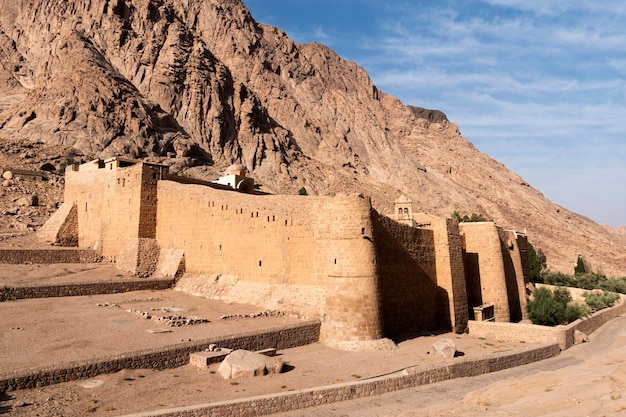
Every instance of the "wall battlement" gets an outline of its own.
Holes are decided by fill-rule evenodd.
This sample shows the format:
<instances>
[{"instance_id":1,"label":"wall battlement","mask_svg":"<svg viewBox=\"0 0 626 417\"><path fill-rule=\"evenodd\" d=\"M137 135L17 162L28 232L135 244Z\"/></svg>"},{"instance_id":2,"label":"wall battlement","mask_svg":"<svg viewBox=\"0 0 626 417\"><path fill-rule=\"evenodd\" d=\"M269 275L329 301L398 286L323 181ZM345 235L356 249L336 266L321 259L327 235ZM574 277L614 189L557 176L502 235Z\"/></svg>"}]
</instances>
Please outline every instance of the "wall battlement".
<instances>
[{"instance_id":1,"label":"wall battlement","mask_svg":"<svg viewBox=\"0 0 626 417\"><path fill-rule=\"evenodd\" d=\"M304 314L304 305L316 305L315 315L321 319L321 340L330 345L343 348L378 348L389 345L385 337L400 338L426 330L453 329L458 332L465 331L472 307L488 302L495 303L497 321L521 320L525 306L524 237L504 231L492 223L459 226L453 219L430 218L415 228L416 222L399 223L374 211L369 199L360 195L326 197L246 194L210 186L168 180L167 167L116 158L69 168L66 174L65 203L75 206L73 228L79 247L96 249L100 254L139 275L153 273L156 263L166 254L179 253L186 273L211 278L211 282L200 283L197 288L213 286L214 292L225 294L225 289L214 289L228 281L251 291L239 291L234 301L281 306L290 312ZM245 294L262 290L267 302ZM221 276L233 278L219 282ZM57 235L48 229L47 236ZM56 218L55 227L62 223Z\"/></svg>"}]
</instances>

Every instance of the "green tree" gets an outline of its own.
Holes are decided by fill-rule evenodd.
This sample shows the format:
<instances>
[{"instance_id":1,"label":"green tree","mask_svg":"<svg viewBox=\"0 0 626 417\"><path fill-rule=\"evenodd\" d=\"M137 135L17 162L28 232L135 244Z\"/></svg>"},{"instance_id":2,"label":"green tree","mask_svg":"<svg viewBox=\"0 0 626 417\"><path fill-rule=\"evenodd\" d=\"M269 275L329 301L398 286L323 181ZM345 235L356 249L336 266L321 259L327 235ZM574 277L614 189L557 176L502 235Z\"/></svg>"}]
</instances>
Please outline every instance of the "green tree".
<instances>
[{"instance_id":1,"label":"green tree","mask_svg":"<svg viewBox=\"0 0 626 417\"><path fill-rule=\"evenodd\" d=\"M531 282L538 283L543 282L543 278L542 274L547 270L547 260L545 255L540 248L537 252L530 242L528 244L528 258L530 273L530 278Z\"/></svg>"},{"instance_id":2,"label":"green tree","mask_svg":"<svg viewBox=\"0 0 626 417\"><path fill-rule=\"evenodd\" d=\"M301 195L306 195L304 196L308 195L307 192L307 191L305 187L303 187L299 189L298 194Z\"/></svg>"},{"instance_id":3,"label":"green tree","mask_svg":"<svg viewBox=\"0 0 626 417\"><path fill-rule=\"evenodd\" d=\"M587 272L586 269L584 261L581 255L579 255L577 261L577 263L574 270L576 276L577 275L584 274Z\"/></svg>"},{"instance_id":4,"label":"green tree","mask_svg":"<svg viewBox=\"0 0 626 417\"><path fill-rule=\"evenodd\" d=\"M462 216L461 215L458 211L455 211L452 215L453 218L457 220L457 222L461 223L464 222L483 222L488 221L480 214L472 213L471 217L466 214Z\"/></svg>"}]
</instances>

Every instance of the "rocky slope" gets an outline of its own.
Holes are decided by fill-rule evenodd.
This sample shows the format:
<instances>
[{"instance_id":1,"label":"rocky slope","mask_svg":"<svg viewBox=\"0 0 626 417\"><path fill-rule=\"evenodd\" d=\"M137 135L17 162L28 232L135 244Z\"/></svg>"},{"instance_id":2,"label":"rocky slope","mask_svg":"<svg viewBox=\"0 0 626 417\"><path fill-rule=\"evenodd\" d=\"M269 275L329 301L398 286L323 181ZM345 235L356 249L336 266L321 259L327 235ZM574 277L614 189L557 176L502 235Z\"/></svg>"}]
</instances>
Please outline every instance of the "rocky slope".
<instances>
[{"instance_id":1,"label":"rocky slope","mask_svg":"<svg viewBox=\"0 0 626 417\"><path fill-rule=\"evenodd\" d=\"M281 30L255 22L241 0L69 0L60 2L45 0L0 0L0 151L6 163L26 168L49 162L59 165L64 161L123 155L163 162L197 177L213 177L233 162L242 162L267 192L294 193L304 185L309 193L330 195L340 192L360 192L371 196L377 210L390 214L393 201L401 192L413 198L417 210L448 217L455 209L462 213L480 213L506 227L528 232L530 240L547 254L550 268L570 272L579 253L595 268L609 274L626 275L626 248L623 241L596 223L552 203L521 178L473 147L442 112L403 105L395 98L378 90L361 67L342 59L322 44L295 44ZM22 152L27 145L33 152Z\"/></svg>"}]
</instances>

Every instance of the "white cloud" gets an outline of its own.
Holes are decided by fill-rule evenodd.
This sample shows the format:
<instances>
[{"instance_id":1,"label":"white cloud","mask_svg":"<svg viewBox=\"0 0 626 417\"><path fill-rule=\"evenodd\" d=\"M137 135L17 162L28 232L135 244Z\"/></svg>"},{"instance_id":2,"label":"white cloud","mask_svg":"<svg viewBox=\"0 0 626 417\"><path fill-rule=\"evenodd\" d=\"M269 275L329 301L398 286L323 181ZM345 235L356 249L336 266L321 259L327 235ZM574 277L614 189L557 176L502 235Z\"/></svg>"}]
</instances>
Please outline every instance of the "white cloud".
<instances>
[{"instance_id":1,"label":"white cloud","mask_svg":"<svg viewBox=\"0 0 626 417\"><path fill-rule=\"evenodd\" d=\"M355 32L355 25L334 25L324 21L306 25L289 22L289 35L302 43L315 39L331 46L346 58L365 66L376 86L409 104L442 110L479 149L505 164L557 202L596 219L615 225L626 224L625 216L619 212L626 201L626 142L624 136L626 129L626 58L625 2L604 0L584 2L577 0L476 0L465 2L444 0L439 2L399 0L382 4L373 0L343 0L344 6L376 8L379 12L369 24L367 31ZM576 185L590 189L597 207L577 194Z\"/></svg>"}]
</instances>

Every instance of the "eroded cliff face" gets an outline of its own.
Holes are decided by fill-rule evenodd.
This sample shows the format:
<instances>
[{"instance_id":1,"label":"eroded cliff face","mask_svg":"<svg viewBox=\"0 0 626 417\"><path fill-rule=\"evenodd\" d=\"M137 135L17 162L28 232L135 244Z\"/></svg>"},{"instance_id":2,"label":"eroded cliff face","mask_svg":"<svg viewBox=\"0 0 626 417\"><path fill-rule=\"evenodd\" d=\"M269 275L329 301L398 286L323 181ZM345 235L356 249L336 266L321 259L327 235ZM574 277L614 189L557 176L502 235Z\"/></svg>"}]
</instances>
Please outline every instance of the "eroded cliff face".
<instances>
[{"instance_id":1,"label":"eroded cliff face","mask_svg":"<svg viewBox=\"0 0 626 417\"><path fill-rule=\"evenodd\" d=\"M33 166L45 162L122 155L166 163L195 176L213 178L232 162L242 162L267 192L294 194L303 186L312 194L332 195L341 192L360 192L371 196L377 210L391 214L393 200L402 192L414 200L414 210L448 217L455 209L462 213L480 213L506 227L528 231L530 241L547 253L550 267L570 272L579 253L605 273L626 274L626 247L602 227L545 199L542 194L502 165L476 150L441 112L406 106L375 88L364 69L342 59L322 44L295 44L279 29L257 23L240 0L72 0L57 2L46 0L0 0L0 152L8 163ZM24 146L34 148L36 156L21 157Z\"/></svg>"}]
</instances>

